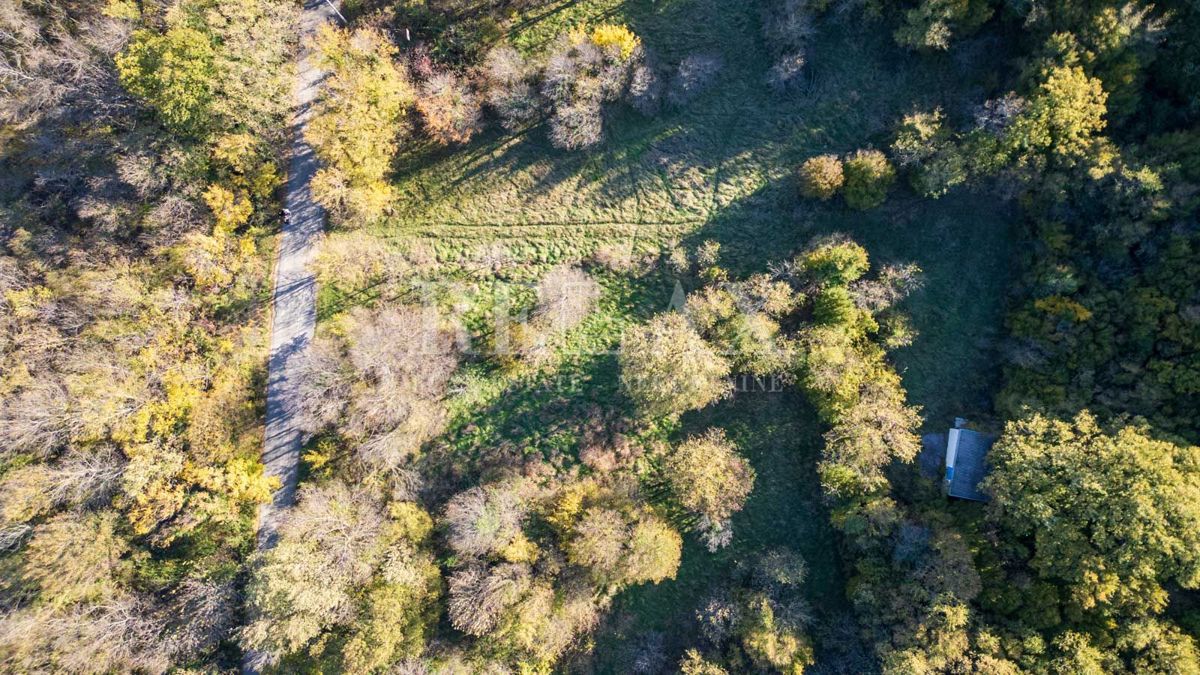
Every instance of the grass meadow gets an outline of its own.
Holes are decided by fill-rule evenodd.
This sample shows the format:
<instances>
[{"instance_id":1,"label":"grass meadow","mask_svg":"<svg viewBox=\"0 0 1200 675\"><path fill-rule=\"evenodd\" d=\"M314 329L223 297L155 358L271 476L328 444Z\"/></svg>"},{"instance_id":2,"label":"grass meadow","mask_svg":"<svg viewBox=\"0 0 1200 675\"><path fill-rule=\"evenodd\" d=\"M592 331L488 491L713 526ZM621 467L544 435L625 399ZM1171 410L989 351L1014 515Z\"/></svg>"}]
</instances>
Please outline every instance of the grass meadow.
<instances>
[{"instance_id":1,"label":"grass meadow","mask_svg":"<svg viewBox=\"0 0 1200 675\"><path fill-rule=\"evenodd\" d=\"M455 378L450 427L425 462L468 483L494 468L497 457L541 456L566 472L578 465L577 452L588 427L623 412L613 350L624 327L668 308L678 281L662 268L641 262L674 241L688 248L708 239L721 243L721 263L735 275L759 272L791 257L816 235L845 232L867 248L875 264L914 262L924 270L924 287L905 302L918 335L914 344L893 354L912 401L923 407L928 429L946 427L954 415L987 413L1007 285L1011 212L988 193L955 192L938 200L920 199L899 183L883 206L868 212L851 211L838 199L822 204L798 197L794 169L810 155L888 145L892 125L906 112L941 106L951 122L961 122L1001 77L970 64L998 63L975 56L996 46L985 39L965 43L950 55L913 55L895 46L887 29L863 23L862 12L828 12L817 22L802 88L787 97L775 96L764 83L772 59L761 37L761 7L752 0L572 0L547 4L513 21L508 37L519 49L534 52L572 25L612 22L628 24L657 58L670 65L697 51L721 56L725 66L714 86L687 106L649 119L622 107L607 118L607 140L593 151L569 152L552 148L542 125L510 135L496 127L463 148L411 147L399 160L395 173L397 196L392 217L365 231L333 233L329 239L364 236L412 265L358 286L327 284L321 290L320 315L326 320L356 304L412 292L405 274L417 269L425 277L457 285L443 300L457 307L486 341L489 315L501 298L532 302L527 283L555 264L620 253L629 264L588 267L605 288L600 309L558 346L562 356L547 369L498 368L482 360L468 363ZM818 617L832 618L845 611L844 580L814 471L823 429L797 391L745 392L661 432L672 439L716 424L727 429L758 472L758 482L745 510L735 518L733 545L712 555L689 536L677 579L624 592L598 636L595 658L602 671L623 672L623 645L649 632L662 633L670 654L690 640L695 607L741 561L768 547L792 546L810 563L809 599Z\"/></svg>"}]
</instances>

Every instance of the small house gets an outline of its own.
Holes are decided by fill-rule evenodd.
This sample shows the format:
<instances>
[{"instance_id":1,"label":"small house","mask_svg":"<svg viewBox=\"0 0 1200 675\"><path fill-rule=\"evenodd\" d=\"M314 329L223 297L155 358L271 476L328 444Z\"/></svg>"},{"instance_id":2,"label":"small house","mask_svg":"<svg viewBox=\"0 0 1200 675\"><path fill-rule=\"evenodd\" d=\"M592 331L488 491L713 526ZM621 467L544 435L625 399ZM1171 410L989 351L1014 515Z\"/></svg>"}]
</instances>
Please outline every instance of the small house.
<instances>
[{"instance_id":1,"label":"small house","mask_svg":"<svg viewBox=\"0 0 1200 675\"><path fill-rule=\"evenodd\" d=\"M987 473L987 454L996 440L994 436L963 428L964 420L958 419L955 427L949 430L946 447L944 488L947 495L958 498L979 501L988 501L989 497L978 488Z\"/></svg>"}]
</instances>

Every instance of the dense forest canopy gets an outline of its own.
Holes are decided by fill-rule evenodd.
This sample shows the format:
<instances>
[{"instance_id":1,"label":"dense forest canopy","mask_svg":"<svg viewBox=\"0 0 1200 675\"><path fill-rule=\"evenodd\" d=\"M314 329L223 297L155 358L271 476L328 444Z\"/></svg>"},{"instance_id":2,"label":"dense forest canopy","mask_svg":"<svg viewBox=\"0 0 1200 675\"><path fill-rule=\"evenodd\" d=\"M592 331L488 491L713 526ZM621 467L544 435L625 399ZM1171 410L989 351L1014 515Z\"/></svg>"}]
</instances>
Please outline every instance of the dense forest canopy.
<instances>
[{"instance_id":1,"label":"dense forest canopy","mask_svg":"<svg viewBox=\"0 0 1200 675\"><path fill-rule=\"evenodd\" d=\"M307 34L303 17L322 3L287 0L0 0L0 663L6 672L653 673L1200 673L1200 6L1181 0L627 0L345 0L334 20ZM258 544L256 512L281 486L262 464L272 296L290 146L298 134L320 163L308 186L328 218L315 261L317 334L290 359L296 410L288 422L303 436L300 488L271 542ZM1000 438L990 452L985 504L949 499L941 492L939 433L959 414ZM304 53L323 74L306 124L294 125L293 93Z\"/></svg>"}]
</instances>

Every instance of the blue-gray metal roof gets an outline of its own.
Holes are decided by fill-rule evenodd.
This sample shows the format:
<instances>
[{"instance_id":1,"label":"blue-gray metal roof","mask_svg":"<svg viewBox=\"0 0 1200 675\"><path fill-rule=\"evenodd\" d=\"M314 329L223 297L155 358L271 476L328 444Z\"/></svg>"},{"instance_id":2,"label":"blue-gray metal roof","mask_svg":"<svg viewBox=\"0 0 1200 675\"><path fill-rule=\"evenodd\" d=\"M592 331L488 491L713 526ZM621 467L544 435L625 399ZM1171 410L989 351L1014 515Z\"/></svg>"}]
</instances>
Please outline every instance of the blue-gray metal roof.
<instances>
[{"instance_id":1,"label":"blue-gray metal roof","mask_svg":"<svg viewBox=\"0 0 1200 675\"><path fill-rule=\"evenodd\" d=\"M988 496L979 490L979 485L987 473L987 453L996 440L994 436L984 434L968 429L958 429L958 440L953 467L947 466L948 495L955 497L980 501L988 501Z\"/></svg>"}]
</instances>

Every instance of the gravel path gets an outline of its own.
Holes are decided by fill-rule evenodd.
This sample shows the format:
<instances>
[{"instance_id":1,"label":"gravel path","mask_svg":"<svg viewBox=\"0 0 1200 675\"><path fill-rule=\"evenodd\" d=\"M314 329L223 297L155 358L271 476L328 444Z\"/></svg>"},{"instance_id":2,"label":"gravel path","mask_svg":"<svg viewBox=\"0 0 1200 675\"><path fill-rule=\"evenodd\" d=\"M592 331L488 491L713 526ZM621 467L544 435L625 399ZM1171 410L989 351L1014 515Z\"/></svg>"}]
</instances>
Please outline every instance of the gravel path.
<instances>
[{"instance_id":1,"label":"gravel path","mask_svg":"<svg viewBox=\"0 0 1200 675\"><path fill-rule=\"evenodd\" d=\"M268 368L267 410L262 460L267 474L279 477L282 483L271 503L260 506L258 516L258 547L263 548L273 545L279 519L295 499L302 434L294 423L294 384L289 377L290 363L297 354L306 348L313 335L316 321L316 290L314 276L308 269L324 220L324 210L312 200L310 182L319 165L313 151L304 139L304 130L311 116L311 108L318 95L322 75L306 42L321 25L336 19L335 9L323 0L305 0L300 28L302 43L294 95L293 137L285 205L290 214L283 226L276 266L273 296L273 317Z\"/></svg>"}]
</instances>

